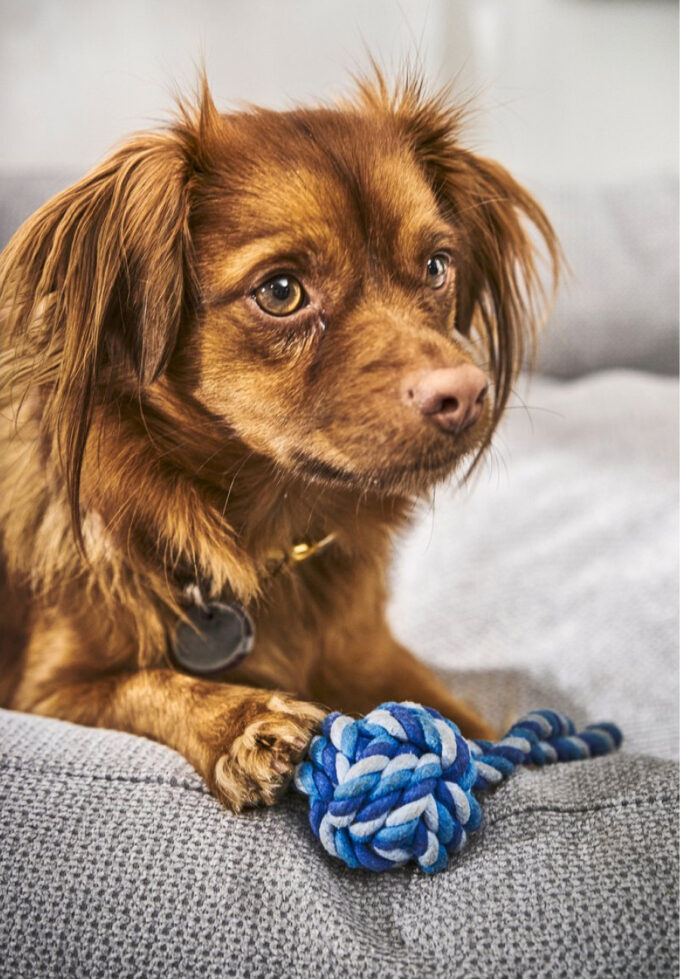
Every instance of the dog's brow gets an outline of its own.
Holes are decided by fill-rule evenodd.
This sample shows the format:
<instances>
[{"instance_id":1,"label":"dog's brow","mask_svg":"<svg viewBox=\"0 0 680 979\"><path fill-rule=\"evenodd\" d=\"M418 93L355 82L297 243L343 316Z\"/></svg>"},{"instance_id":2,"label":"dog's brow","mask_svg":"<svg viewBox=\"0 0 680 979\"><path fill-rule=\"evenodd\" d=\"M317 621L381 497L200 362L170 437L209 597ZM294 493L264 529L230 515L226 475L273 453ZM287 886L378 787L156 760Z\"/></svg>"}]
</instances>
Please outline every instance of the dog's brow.
<instances>
[{"instance_id":1,"label":"dog's brow","mask_svg":"<svg viewBox=\"0 0 680 979\"><path fill-rule=\"evenodd\" d=\"M246 244L230 251L226 254L224 263L219 270L214 284L205 298L207 302L217 301L242 287L247 280L257 275L258 270L275 264L279 258L284 262L294 260L299 263L307 257L299 239L283 232L278 234L264 235L252 239Z\"/></svg>"},{"instance_id":2,"label":"dog's brow","mask_svg":"<svg viewBox=\"0 0 680 979\"><path fill-rule=\"evenodd\" d=\"M457 242L456 238L450 226L445 225L428 225L418 230L414 238L418 243L419 250L426 253L438 248L444 248L455 249Z\"/></svg>"}]
</instances>

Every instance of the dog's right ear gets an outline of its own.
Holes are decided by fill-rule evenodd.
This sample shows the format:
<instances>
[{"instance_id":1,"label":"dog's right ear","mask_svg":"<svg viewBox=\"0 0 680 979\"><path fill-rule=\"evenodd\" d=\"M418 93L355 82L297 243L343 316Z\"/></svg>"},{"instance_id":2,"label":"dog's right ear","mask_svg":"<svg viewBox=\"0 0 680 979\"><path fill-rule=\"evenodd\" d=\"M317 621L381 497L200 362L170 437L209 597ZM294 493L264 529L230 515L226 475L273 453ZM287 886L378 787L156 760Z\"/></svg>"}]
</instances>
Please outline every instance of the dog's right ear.
<instances>
[{"instance_id":1,"label":"dog's right ear","mask_svg":"<svg viewBox=\"0 0 680 979\"><path fill-rule=\"evenodd\" d=\"M44 434L56 442L65 472L74 525L80 540L79 495L80 469L95 402L105 371L122 369L140 388L154 381L165 369L175 346L182 321L193 301L192 251L189 227L191 183L202 162L198 157L203 133L219 125L219 117L204 83L202 100L193 114L183 107L180 122L168 131L141 134L131 139L80 181L48 202L19 229L0 259L0 291L6 317L5 340L24 364L23 379L41 390L44 406L42 420Z\"/></svg>"},{"instance_id":2,"label":"dog's right ear","mask_svg":"<svg viewBox=\"0 0 680 979\"><path fill-rule=\"evenodd\" d=\"M466 151L458 141L466 109L450 103L447 91L429 97L421 76L407 73L392 92L380 72L374 65L374 77L359 83L359 101L363 109L379 115L388 114L395 121L432 189L441 212L457 230L460 246L456 261L456 330L466 336L476 335L486 352L485 366L494 382L494 423L499 421L526 353L533 353L536 334L549 305L538 269L539 255L546 259L556 289L562 260L561 251L551 223L537 202L501 165Z\"/></svg>"}]
</instances>

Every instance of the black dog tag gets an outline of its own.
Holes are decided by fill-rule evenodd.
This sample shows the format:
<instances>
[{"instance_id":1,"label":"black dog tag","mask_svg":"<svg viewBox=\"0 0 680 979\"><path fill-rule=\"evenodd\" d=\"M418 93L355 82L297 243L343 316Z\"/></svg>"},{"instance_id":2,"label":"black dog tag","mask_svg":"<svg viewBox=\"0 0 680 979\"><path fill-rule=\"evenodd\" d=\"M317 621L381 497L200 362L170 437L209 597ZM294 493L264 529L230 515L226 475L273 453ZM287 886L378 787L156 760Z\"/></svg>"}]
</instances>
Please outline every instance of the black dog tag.
<instances>
[{"instance_id":1,"label":"black dog tag","mask_svg":"<svg viewBox=\"0 0 680 979\"><path fill-rule=\"evenodd\" d=\"M203 605L193 605L185 612L190 622L180 622L173 644L173 658L178 668L198 676L209 676L234 668L253 648L255 636L254 625L249 615L240 605L213 602Z\"/></svg>"}]
</instances>

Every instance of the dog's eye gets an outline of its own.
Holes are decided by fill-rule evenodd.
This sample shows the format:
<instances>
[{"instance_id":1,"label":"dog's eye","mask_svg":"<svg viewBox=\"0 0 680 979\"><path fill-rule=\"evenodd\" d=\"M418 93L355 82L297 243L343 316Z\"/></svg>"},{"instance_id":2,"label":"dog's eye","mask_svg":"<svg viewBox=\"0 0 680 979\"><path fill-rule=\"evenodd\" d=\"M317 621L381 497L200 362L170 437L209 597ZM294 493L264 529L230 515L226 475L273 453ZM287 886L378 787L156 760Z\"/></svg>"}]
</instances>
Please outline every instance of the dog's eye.
<instances>
[{"instance_id":1,"label":"dog's eye","mask_svg":"<svg viewBox=\"0 0 680 979\"><path fill-rule=\"evenodd\" d=\"M287 316L297 311L303 304L306 298L303 287L297 279L290 275L280 274L269 279L255 290L254 297L258 305L264 312L274 316Z\"/></svg>"},{"instance_id":2,"label":"dog's eye","mask_svg":"<svg viewBox=\"0 0 680 979\"><path fill-rule=\"evenodd\" d=\"M441 288L447 280L449 264L449 259L447 255L442 253L434 254L428 261L426 268L426 283L430 288L437 289Z\"/></svg>"}]
</instances>

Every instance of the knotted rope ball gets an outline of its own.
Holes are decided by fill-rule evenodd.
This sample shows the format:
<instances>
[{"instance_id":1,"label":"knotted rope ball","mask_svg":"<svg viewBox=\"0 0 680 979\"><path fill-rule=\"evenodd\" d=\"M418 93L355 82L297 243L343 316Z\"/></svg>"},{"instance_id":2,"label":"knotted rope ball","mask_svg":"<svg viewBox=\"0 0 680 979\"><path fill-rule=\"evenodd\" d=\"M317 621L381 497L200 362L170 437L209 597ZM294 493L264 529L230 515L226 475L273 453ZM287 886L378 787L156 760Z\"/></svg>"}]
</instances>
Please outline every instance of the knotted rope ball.
<instances>
[{"instance_id":1,"label":"knotted rope ball","mask_svg":"<svg viewBox=\"0 0 680 979\"><path fill-rule=\"evenodd\" d=\"M426 874L445 869L450 855L461 849L470 833L481 825L481 807L474 793L497 785L520 765L537 765L588 758L613 752L622 742L622 734L614 724L592 725L577 734L571 719L558 712L546 709L527 714L498 742L465 739L456 725L433 709L413 703L387 702L359 720L336 712L325 717L321 734L312 740L305 760L295 769L295 787L309 798L311 828L327 852L350 866L381 872L415 861Z\"/></svg>"}]
</instances>

